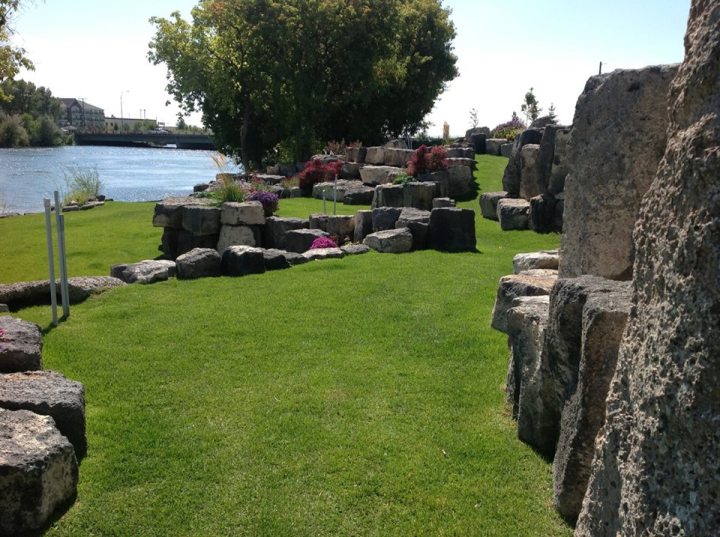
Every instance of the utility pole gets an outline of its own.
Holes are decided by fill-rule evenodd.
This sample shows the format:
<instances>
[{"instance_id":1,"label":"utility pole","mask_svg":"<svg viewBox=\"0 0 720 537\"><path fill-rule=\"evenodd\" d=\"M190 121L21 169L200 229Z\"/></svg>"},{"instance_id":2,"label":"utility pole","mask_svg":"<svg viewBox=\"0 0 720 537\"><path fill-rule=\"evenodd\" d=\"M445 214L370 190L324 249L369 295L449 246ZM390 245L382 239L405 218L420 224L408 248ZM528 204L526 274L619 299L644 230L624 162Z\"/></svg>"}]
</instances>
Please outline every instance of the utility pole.
<instances>
[{"instance_id":1,"label":"utility pole","mask_svg":"<svg viewBox=\"0 0 720 537\"><path fill-rule=\"evenodd\" d=\"M598 74L601 75L602 73L602 69L603 63L604 62L600 61L599 66L599 70Z\"/></svg>"}]
</instances>

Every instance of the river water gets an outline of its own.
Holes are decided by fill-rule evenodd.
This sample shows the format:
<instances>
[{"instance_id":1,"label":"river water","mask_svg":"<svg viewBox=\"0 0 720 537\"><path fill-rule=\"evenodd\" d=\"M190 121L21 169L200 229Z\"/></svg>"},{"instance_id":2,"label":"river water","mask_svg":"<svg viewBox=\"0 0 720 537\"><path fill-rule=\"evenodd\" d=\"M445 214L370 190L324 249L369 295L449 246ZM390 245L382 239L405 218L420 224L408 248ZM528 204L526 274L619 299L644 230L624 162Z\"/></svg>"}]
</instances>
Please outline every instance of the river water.
<instances>
[{"instance_id":1,"label":"river water","mask_svg":"<svg viewBox=\"0 0 720 537\"><path fill-rule=\"evenodd\" d=\"M73 168L96 169L103 184L102 194L119 201L145 201L158 200L170 195L181 195L191 193L195 184L208 182L214 179L218 170L211 158L213 151L92 146L65 146L53 148L0 149L0 212L39 212L43 210L43 197L52 198L53 190L67 191L66 176ZM231 168L225 171L238 171Z\"/></svg>"}]
</instances>

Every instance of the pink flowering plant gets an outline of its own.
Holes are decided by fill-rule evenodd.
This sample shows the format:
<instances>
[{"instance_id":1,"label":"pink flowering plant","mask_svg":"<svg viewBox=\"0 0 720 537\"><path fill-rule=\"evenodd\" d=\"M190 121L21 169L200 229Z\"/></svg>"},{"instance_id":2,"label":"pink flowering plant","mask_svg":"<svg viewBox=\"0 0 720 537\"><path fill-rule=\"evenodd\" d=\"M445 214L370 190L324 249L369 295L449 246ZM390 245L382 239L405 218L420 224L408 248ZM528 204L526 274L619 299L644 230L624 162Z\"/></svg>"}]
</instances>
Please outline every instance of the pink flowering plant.
<instances>
[{"instance_id":1,"label":"pink flowering plant","mask_svg":"<svg viewBox=\"0 0 720 537\"><path fill-rule=\"evenodd\" d=\"M412 176L416 176L427 173L447 170L448 166L447 155L447 150L442 146L436 146L429 148L422 144L412 155L407 167L407 173Z\"/></svg>"},{"instance_id":2,"label":"pink flowering plant","mask_svg":"<svg viewBox=\"0 0 720 537\"><path fill-rule=\"evenodd\" d=\"M312 243L310 249L318 249L333 248L337 248L336 242L332 239L328 237L317 237Z\"/></svg>"}]
</instances>

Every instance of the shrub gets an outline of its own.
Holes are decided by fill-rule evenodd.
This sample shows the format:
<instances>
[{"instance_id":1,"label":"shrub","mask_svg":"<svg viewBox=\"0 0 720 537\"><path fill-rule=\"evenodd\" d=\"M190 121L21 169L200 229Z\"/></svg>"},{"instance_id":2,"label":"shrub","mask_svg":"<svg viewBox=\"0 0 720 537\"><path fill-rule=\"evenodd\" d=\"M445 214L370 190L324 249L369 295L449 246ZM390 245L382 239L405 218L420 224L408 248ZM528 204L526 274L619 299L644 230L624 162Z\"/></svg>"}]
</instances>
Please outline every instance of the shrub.
<instances>
[{"instance_id":1,"label":"shrub","mask_svg":"<svg viewBox=\"0 0 720 537\"><path fill-rule=\"evenodd\" d=\"M30 142L28 134L18 116L5 116L4 114L0 114L0 147L23 147L28 146Z\"/></svg>"},{"instance_id":2,"label":"shrub","mask_svg":"<svg viewBox=\"0 0 720 537\"><path fill-rule=\"evenodd\" d=\"M401 173L400 175L397 175L393 181L393 184L398 185L404 185L414 179L412 176L405 173Z\"/></svg>"},{"instance_id":3,"label":"shrub","mask_svg":"<svg viewBox=\"0 0 720 537\"><path fill-rule=\"evenodd\" d=\"M103 185L96 168L86 168L78 166L67 167L64 173L67 190L64 194L62 202L66 205L72 203L82 205L100 195Z\"/></svg>"},{"instance_id":4,"label":"shrub","mask_svg":"<svg viewBox=\"0 0 720 537\"><path fill-rule=\"evenodd\" d=\"M435 146L430 149L425 145L421 145L413 154L408 164L407 171L409 175L416 176L421 174L447 170L448 166L447 155L447 151L445 147L441 146Z\"/></svg>"},{"instance_id":5,"label":"shrub","mask_svg":"<svg viewBox=\"0 0 720 537\"><path fill-rule=\"evenodd\" d=\"M258 190L250 193L246 198L247 201L259 201L262 205L266 216L273 216L271 215L279 209L279 199L277 195L271 192Z\"/></svg>"},{"instance_id":6,"label":"shrub","mask_svg":"<svg viewBox=\"0 0 720 537\"><path fill-rule=\"evenodd\" d=\"M491 135L495 138L505 138L512 141L522 132L526 129L526 124L513 113L513 116L511 120L498 125L493 130Z\"/></svg>"},{"instance_id":7,"label":"shrub","mask_svg":"<svg viewBox=\"0 0 720 537\"><path fill-rule=\"evenodd\" d=\"M321 159L314 159L307 162L303 170L298 174L299 186L306 193L312 190L313 186L318 183L331 180L339 173L342 166L342 161L335 161L327 163L323 163Z\"/></svg>"},{"instance_id":8,"label":"shrub","mask_svg":"<svg viewBox=\"0 0 720 537\"><path fill-rule=\"evenodd\" d=\"M332 239L328 237L317 237L312 243L310 249L336 248L337 248L336 242Z\"/></svg>"}]
</instances>

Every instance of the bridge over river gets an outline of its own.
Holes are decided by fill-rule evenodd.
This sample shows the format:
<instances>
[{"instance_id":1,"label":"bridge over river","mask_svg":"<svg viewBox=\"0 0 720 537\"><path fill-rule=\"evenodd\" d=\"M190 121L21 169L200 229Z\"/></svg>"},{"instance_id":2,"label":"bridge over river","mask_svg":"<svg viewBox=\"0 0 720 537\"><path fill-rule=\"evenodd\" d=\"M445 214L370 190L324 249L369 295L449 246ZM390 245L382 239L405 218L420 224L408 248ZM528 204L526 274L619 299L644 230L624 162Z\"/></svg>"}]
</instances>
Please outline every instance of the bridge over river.
<instances>
[{"instance_id":1,"label":"bridge over river","mask_svg":"<svg viewBox=\"0 0 720 537\"><path fill-rule=\"evenodd\" d=\"M81 145L121 146L126 147L157 147L174 146L180 149L193 149L212 150L216 148L214 142L208 135L200 134L145 133L132 133L114 134L75 133L75 144Z\"/></svg>"}]
</instances>

